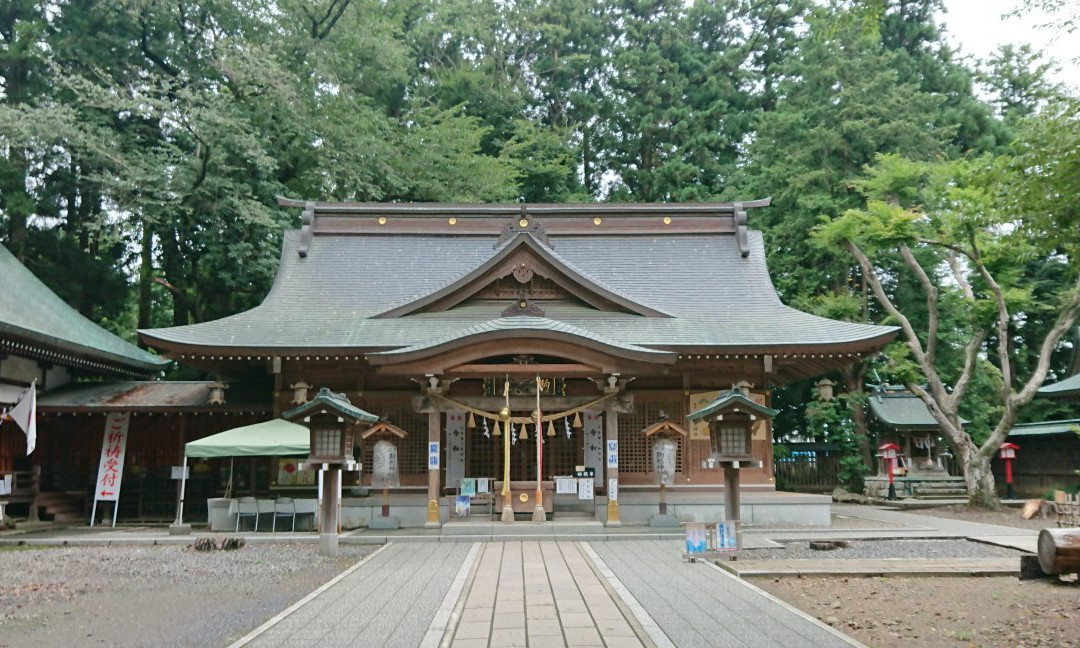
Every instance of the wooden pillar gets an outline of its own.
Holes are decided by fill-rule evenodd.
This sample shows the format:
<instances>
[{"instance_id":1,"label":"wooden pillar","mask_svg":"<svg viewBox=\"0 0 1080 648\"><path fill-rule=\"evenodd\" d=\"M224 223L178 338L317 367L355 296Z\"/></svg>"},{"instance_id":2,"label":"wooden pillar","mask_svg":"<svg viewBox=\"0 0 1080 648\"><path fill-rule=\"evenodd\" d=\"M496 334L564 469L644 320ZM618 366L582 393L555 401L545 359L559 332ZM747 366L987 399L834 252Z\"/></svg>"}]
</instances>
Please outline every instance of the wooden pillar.
<instances>
[{"instance_id":1,"label":"wooden pillar","mask_svg":"<svg viewBox=\"0 0 1080 648\"><path fill-rule=\"evenodd\" d=\"M740 468L734 467L729 463L723 467L725 488L725 516L727 520L739 522L741 518L740 511L741 504L739 487L740 477Z\"/></svg>"},{"instance_id":2,"label":"wooden pillar","mask_svg":"<svg viewBox=\"0 0 1080 648\"><path fill-rule=\"evenodd\" d=\"M338 514L340 502L338 496L341 480L341 466L331 463L324 472L322 509L321 514L321 531L319 539L319 554L329 556L336 556L338 552L338 529L339 525Z\"/></svg>"},{"instance_id":3,"label":"wooden pillar","mask_svg":"<svg viewBox=\"0 0 1080 648\"><path fill-rule=\"evenodd\" d=\"M437 410L428 413L428 439L429 443L428 478L428 505L427 518L425 524L425 528L440 528L441 524L439 504L440 466L441 414ZM432 449L434 449L434 462L432 458Z\"/></svg>"},{"instance_id":4,"label":"wooden pillar","mask_svg":"<svg viewBox=\"0 0 1080 648\"><path fill-rule=\"evenodd\" d=\"M605 464L607 468L607 478L606 491L608 499L606 527L621 527L621 521L618 500L617 502L618 474L617 453L619 433L618 426L618 416L613 403L609 400L605 410ZM612 444L614 444L616 462L613 467L608 460L612 450ZM615 493L610 487L615 485Z\"/></svg>"}]
</instances>

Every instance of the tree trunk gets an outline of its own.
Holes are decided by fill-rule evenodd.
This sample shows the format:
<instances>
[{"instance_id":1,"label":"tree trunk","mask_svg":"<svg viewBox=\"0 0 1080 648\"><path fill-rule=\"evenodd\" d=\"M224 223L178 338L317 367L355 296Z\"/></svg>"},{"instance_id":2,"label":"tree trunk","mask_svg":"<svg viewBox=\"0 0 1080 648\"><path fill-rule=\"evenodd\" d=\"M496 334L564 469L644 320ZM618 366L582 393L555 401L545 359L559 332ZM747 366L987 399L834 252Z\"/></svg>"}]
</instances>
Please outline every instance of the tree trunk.
<instances>
[{"instance_id":1,"label":"tree trunk","mask_svg":"<svg viewBox=\"0 0 1080 648\"><path fill-rule=\"evenodd\" d=\"M854 431L858 440L861 457L868 470L873 474L875 467L875 462L869 439L869 427L866 412L866 406L864 402L852 402L851 415ZM863 385L868 367L867 363L856 363L843 368L842 374L845 384L846 391L850 393L859 393L863 391Z\"/></svg>"},{"instance_id":2,"label":"tree trunk","mask_svg":"<svg viewBox=\"0 0 1080 648\"><path fill-rule=\"evenodd\" d=\"M138 282L138 304L137 327L141 329L150 328L151 324L152 292L153 268L152 258L153 250L152 244L153 240L153 234L149 224L144 222L143 227L139 277Z\"/></svg>"},{"instance_id":3,"label":"tree trunk","mask_svg":"<svg viewBox=\"0 0 1080 648\"><path fill-rule=\"evenodd\" d=\"M962 459L966 468L964 478L970 506L991 509L1000 509L1001 505L996 489L996 485L992 470L990 457L981 453L973 446L962 449Z\"/></svg>"}]
</instances>

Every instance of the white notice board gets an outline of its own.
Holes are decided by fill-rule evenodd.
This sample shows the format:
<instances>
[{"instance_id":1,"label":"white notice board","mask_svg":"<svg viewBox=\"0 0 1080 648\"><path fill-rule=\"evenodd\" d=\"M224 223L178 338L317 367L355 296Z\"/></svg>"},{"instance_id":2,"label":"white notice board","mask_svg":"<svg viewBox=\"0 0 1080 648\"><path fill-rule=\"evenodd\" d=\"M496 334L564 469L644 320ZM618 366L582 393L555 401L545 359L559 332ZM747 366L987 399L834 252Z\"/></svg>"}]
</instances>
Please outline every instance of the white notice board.
<instances>
[{"instance_id":1,"label":"white notice board","mask_svg":"<svg viewBox=\"0 0 1080 648\"><path fill-rule=\"evenodd\" d=\"M91 525L95 522L97 503L101 501L118 502L120 492L130 417L128 413L114 413L107 414L97 478L95 486ZM113 506L113 525L115 527L117 506Z\"/></svg>"}]
</instances>

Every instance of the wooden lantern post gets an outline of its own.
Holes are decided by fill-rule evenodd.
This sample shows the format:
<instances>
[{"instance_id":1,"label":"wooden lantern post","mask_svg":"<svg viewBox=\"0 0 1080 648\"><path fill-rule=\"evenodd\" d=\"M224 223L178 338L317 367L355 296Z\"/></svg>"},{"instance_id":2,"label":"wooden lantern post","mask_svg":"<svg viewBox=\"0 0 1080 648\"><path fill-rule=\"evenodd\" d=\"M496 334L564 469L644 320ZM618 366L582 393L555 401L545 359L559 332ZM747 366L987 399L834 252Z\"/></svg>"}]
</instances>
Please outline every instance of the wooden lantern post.
<instances>
[{"instance_id":1,"label":"wooden lantern post","mask_svg":"<svg viewBox=\"0 0 1080 648\"><path fill-rule=\"evenodd\" d=\"M1016 444L1011 442L1006 442L1001 445L1000 450L1000 457L1005 462L1006 474L1006 497L1010 499L1015 499L1015 493L1013 485L1013 479L1012 462L1016 457L1017 451L1020 447Z\"/></svg>"},{"instance_id":2,"label":"wooden lantern post","mask_svg":"<svg viewBox=\"0 0 1080 648\"><path fill-rule=\"evenodd\" d=\"M711 469L718 467L723 468L725 484L725 514L728 520L736 522L736 530L741 517L740 486L739 474L742 467L761 467L762 461L751 454L752 426L756 420L773 418L777 411L759 404L750 398L747 392L750 384L741 382L702 408L688 415L689 420L709 420L711 444L711 454L702 463L702 468Z\"/></svg>"},{"instance_id":3,"label":"wooden lantern post","mask_svg":"<svg viewBox=\"0 0 1080 648\"><path fill-rule=\"evenodd\" d=\"M295 422L302 421L310 430L310 455L306 463L311 468L321 467L324 471L323 490L319 544L319 554L333 556L338 554L338 512L340 505L339 495L342 468L356 470L356 462L353 456L354 436L354 424L376 424L378 417L352 405L343 394L334 393L324 386L312 400L283 414L284 419Z\"/></svg>"},{"instance_id":4,"label":"wooden lantern post","mask_svg":"<svg viewBox=\"0 0 1080 648\"><path fill-rule=\"evenodd\" d=\"M373 518L369 523L369 529L395 529L400 528L400 521L395 517L390 517L389 490L391 486L397 487L399 483L395 478L393 484L386 480L382 485L382 500L381 515L377 518ZM373 439L383 442L393 444L396 440L405 438L407 434L404 430L385 421L381 421L361 433L361 440L366 441ZM374 487L376 485L374 481L378 476L374 472L377 464L373 461L371 472ZM396 447L392 447L395 452L396 457Z\"/></svg>"},{"instance_id":5,"label":"wooden lantern post","mask_svg":"<svg viewBox=\"0 0 1080 648\"><path fill-rule=\"evenodd\" d=\"M650 518L649 525L653 527L675 527L679 525L678 519L668 513L666 497L666 487L673 482L675 476L673 471L669 475L659 464L658 458L662 453L657 449L662 445L670 447L672 453L677 452L677 438L681 435L685 440L689 435L684 428L662 416L660 420L646 428L642 433L646 439L653 438L653 471L659 484L659 514ZM677 457L673 456L672 461L677 464Z\"/></svg>"},{"instance_id":6,"label":"wooden lantern post","mask_svg":"<svg viewBox=\"0 0 1080 648\"><path fill-rule=\"evenodd\" d=\"M895 474L897 467L896 462L900 448L899 444L893 443L885 443L880 446L878 456L882 457L888 474L888 482L889 484L887 498L889 500L897 500L895 485Z\"/></svg>"}]
</instances>

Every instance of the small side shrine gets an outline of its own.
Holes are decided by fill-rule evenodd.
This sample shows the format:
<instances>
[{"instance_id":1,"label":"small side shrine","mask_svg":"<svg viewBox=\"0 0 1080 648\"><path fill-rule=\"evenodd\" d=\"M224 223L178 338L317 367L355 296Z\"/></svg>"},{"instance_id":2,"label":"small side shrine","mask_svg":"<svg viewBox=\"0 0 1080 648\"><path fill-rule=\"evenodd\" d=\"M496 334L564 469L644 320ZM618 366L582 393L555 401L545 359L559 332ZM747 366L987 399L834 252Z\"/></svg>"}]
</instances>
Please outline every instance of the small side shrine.
<instances>
[{"instance_id":1,"label":"small side shrine","mask_svg":"<svg viewBox=\"0 0 1080 648\"><path fill-rule=\"evenodd\" d=\"M355 460L353 452L356 425L378 423L379 417L353 405L344 394L335 393L324 387L308 402L284 413L283 418L292 422L301 422L310 429L310 455L307 463L309 467L322 469L324 474L319 551L322 555L337 555L340 499L341 473L342 469L353 471L360 469L360 464Z\"/></svg>"},{"instance_id":2,"label":"small side shrine","mask_svg":"<svg viewBox=\"0 0 1080 648\"><path fill-rule=\"evenodd\" d=\"M708 457L702 461L702 469L722 469L724 474L725 514L728 520L738 522L741 516L740 509L739 474L741 468L761 467L763 461L750 453L753 423L760 419L772 420L777 411L755 402L749 395L750 383L742 381L704 407L689 414L688 421L707 420L709 424L711 451Z\"/></svg>"},{"instance_id":3,"label":"small side shrine","mask_svg":"<svg viewBox=\"0 0 1080 648\"><path fill-rule=\"evenodd\" d=\"M903 388L894 386L881 386L868 398L871 414L886 429L879 440L883 444L896 444L896 456L887 458L878 453L877 473L865 478L865 494L872 497L888 497L891 471L896 496L902 498L964 497L966 493L962 477L951 475L949 469L952 457L947 441L941 434L939 425L920 398ZM967 425L967 420L961 420L961 424Z\"/></svg>"}]
</instances>

